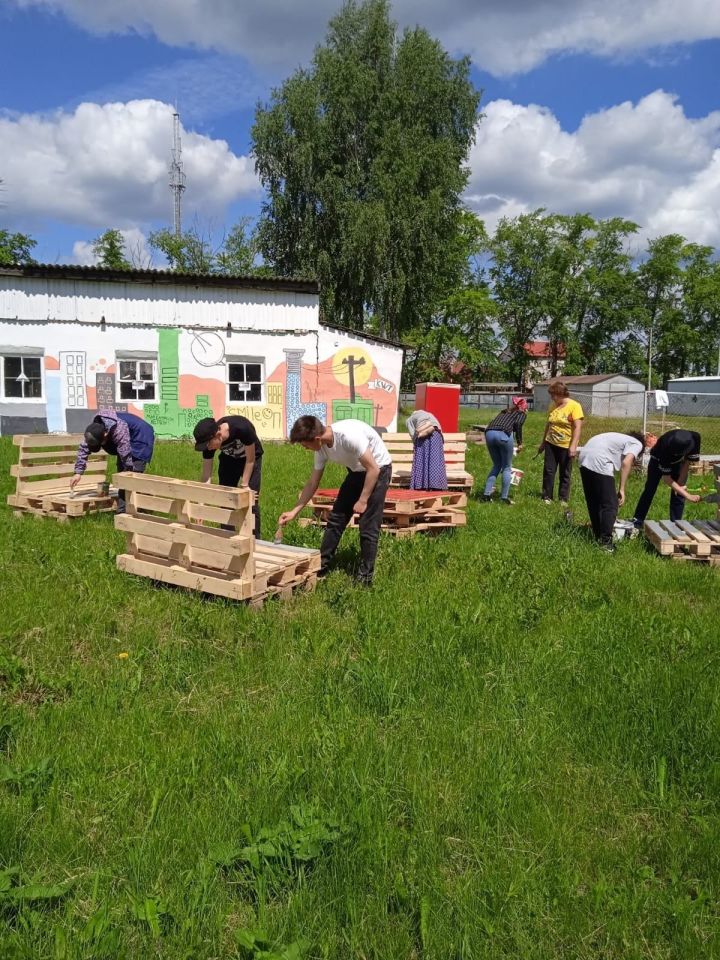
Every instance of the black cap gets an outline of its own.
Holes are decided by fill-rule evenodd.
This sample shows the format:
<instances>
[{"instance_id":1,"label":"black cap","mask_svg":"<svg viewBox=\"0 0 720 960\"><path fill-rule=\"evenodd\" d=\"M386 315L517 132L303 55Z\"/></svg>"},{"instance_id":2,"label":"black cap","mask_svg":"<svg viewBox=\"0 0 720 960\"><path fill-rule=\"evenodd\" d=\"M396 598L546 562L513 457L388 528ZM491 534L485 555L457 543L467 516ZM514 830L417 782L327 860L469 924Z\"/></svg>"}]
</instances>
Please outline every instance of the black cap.
<instances>
[{"instance_id":1,"label":"black cap","mask_svg":"<svg viewBox=\"0 0 720 960\"><path fill-rule=\"evenodd\" d=\"M213 439L217 433L218 427L217 423L214 418L204 418L196 424L193 432L195 440L195 450L202 452L207 450L209 441Z\"/></svg>"},{"instance_id":2,"label":"black cap","mask_svg":"<svg viewBox=\"0 0 720 960\"><path fill-rule=\"evenodd\" d=\"M105 426L101 423L93 422L85 429L84 438L90 452L96 452L100 450L106 433Z\"/></svg>"}]
</instances>

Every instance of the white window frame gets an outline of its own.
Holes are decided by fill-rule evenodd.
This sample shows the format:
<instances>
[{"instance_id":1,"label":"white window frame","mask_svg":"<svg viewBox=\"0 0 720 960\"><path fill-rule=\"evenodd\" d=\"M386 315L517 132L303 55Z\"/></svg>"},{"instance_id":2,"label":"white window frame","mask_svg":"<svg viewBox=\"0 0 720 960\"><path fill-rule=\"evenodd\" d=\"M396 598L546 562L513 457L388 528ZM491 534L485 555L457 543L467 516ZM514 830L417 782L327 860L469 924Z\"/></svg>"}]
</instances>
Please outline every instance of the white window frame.
<instances>
[{"instance_id":1,"label":"white window frame","mask_svg":"<svg viewBox=\"0 0 720 960\"><path fill-rule=\"evenodd\" d=\"M226 356L226 402L228 406L243 405L261 405L265 403L266 394L265 369L265 358L249 356ZM243 400L231 399L230 394L230 389L231 383L236 383L241 381L230 381L230 366L238 363L247 364L255 364L260 366L260 400ZM245 381L244 382L254 383L258 381Z\"/></svg>"},{"instance_id":2,"label":"white window frame","mask_svg":"<svg viewBox=\"0 0 720 960\"><path fill-rule=\"evenodd\" d=\"M137 353L130 352L126 353L116 353L115 359L116 365L116 403L132 403L136 405L146 403L160 403L158 368L158 359L156 354L141 355ZM135 363L136 375L139 371L138 366L142 363L153 363L153 379L144 382L153 384L155 388L154 397L150 398L139 397L129 398L121 396L121 384L135 381L120 380L120 363ZM135 394L139 393L135 390Z\"/></svg>"},{"instance_id":3,"label":"white window frame","mask_svg":"<svg viewBox=\"0 0 720 960\"><path fill-rule=\"evenodd\" d=\"M44 355L37 352L25 352L18 350L4 350L0 349L0 402L10 404L46 404ZM40 364L40 377L41 395L37 397L19 397L5 396L5 358L20 359L21 363L21 371L24 372L24 360L38 360Z\"/></svg>"}]
</instances>

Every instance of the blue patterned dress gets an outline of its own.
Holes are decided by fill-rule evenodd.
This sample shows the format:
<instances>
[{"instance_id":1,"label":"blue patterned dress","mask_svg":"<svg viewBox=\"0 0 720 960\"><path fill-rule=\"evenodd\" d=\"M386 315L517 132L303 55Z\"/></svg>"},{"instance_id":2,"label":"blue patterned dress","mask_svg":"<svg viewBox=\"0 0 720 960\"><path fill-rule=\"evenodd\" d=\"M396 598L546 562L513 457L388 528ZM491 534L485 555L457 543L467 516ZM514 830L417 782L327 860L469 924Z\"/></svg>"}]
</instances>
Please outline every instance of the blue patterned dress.
<instances>
[{"instance_id":1,"label":"blue patterned dress","mask_svg":"<svg viewBox=\"0 0 720 960\"><path fill-rule=\"evenodd\" d=\"M448 490L448 485L444 453L444 442L443 435L439 430L435 430L429 436L422 438L414 437L414 451L411 476L410 488L417 490Z\"/></svg>"}]
</instances>

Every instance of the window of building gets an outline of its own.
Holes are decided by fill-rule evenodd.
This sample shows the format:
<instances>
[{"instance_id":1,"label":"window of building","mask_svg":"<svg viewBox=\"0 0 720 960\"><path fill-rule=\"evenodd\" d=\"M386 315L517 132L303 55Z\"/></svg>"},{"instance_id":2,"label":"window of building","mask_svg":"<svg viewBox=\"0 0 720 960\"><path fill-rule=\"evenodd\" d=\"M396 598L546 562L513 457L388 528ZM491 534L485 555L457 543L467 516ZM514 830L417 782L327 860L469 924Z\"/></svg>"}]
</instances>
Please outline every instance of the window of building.
<instances>
[{"instance_id":1,"label":"window of building","mask_svg":"<svg viewBox=\"0 0 720 960\"><path fill-rule=\"evenodd\" d=\"M123 358L117 356L117 401L155 401L157 394L157 361L153 359Z\"/></svg>"},{"instance_id":2,"label":"window of building","mask_svg":"<svg viewBox=\"0 0 720 960\"><path fill-rule=\"evenodd\" d=\"M264 364L261 360L248 358L244 359L228 360L227 368L228 398L228 403L247 402L263 402Z\"/></svg>"},{"instance_id":3,"label":"window of building","mask_svg":"<svg viewBox=\"0 0 720 960\"><path fill-rule=\"evenodd\" d=\"M7 355L1 357L2 383L2 398L7 399L18 399L41 400L43 396L42 365L43 358L39 356Z\"/></svg>"}]
</instances>

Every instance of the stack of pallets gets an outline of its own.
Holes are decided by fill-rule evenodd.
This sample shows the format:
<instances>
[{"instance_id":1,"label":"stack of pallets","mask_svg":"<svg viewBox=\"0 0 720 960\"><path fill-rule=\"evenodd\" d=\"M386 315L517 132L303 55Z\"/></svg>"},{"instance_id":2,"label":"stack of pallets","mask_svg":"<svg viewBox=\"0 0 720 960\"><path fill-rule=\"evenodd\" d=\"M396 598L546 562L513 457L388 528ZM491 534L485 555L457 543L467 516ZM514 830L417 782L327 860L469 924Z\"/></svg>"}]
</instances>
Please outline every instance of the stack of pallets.
<instances>
[{"instance_id":1,"label":"stack of pallets","mask_svg":"<svg viewBox=\"0 0 720 960\"><path fill-rule=\"evenodd\" d=\"M7 498L9 505L19 512L54 518L62 522L96 512L113 511L116 498L102 491L106 476L107 456L103 451L89 456L86 470L77 486L71 492L69 484L72 477L79 444L83 439L82 435L55 435L37 434L13 436L13 443L20 448L18 463L11 466L11 475L16 477L16 492Z\"/></svg>"},{"instance_id":2,"label":"stack of pallets","mask_svg":"<svg viewBox=\"0 0 720 960\"><path fill-rule=\"evenodd\" d=\"M466 433L447 433L443 435L446 470L449 489L468 492L473 488L474 478L465 468L466 445ZM387 433L382 435L382 439L393 460L391 487L408 488L410 484L414 451L413 441L407 433Z\"/></svg>"},{"instance_id":3,"label":"stack of pallets","mask_svg":"<svg viewBox=\"0 0 720 960\"><path fill-rule=\"evenodd\" d=\"M690 464L689 474L693 476L704 476L708 474L717 473L717 469L720 468L720 458L714 455L709 456L701 456L700 460Z\"/></svg>"},{"instance_id":4,"label":"stack of pallets","mask_svg":"<svg viewBox=\"0 0 720 960\"><path fill-rule=\"evenodd\" d=\"M127 493L127 513L116 516L115 527L127 533L127 552L117 557L117 565L120 570L179 587L260 605L269 597L276 595L286 599L297 590L314 589L320 564L320 551L256 541L253 536L253 493L249 490L133 473L115 475L114 481Z\"/></svg>"},{"instance_id":5,"label":"stack of pallets","mask_svg":"<svg viewBox=\"0 0 720 960\"><path fill-rule=\"evenodd\" d=\"M466 525L467 521L466 512L467 494L456 491L421 491L390 488L387 493L383 512L382 531L397 537L405 537L420 533L437 533ZM304 525L325 525L338 491L334 489L324 489L317 491L309 503L314 518L300 521ZM351 528L359 526L359 518L355 514L350 524Z\"/></svg>"},{"instance_id":6,"label":"stack of pallets","mask_svg":"<svg viewBox=\"0 0 720 960\"><path fill-rule=\"evenodd\" d=\"M647 539L661 555L670 557L675 560L693 560L720 567L720 520L708 521L696 521L645 521L644 532Z\"/></svg>"}]
</instances>

